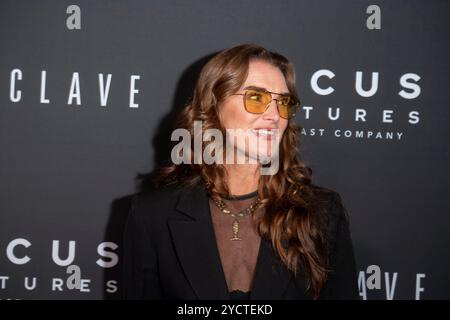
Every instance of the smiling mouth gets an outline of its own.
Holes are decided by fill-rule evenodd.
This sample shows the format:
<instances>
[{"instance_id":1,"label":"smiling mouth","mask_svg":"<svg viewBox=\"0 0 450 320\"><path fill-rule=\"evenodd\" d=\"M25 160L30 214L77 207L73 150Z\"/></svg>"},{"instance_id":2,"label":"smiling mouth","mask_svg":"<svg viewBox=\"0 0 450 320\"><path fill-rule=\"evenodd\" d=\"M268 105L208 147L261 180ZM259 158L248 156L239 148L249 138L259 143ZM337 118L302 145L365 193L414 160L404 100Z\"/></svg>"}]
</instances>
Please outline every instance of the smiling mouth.
<instances>
[{"instance_id":1,"label":"smiling mouth","mask_svg":"<svg viewBox=\"0 0 450 320\"><path fill-rule=\"evenodd\" d=\"M259 136L272 137L274 137L276 134L276 129L264 129L260 128L262 129L252 129L252 132Z\"/></svg>"}]
</instances>

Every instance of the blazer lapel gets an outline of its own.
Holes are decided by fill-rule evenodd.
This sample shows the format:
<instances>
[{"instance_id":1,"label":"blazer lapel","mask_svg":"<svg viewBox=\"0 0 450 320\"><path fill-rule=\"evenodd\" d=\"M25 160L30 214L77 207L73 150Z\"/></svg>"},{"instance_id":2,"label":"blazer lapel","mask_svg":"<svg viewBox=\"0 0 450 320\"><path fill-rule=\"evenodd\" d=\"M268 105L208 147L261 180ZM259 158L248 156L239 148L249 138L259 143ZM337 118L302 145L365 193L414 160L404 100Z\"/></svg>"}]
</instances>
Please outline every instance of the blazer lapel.
<instances>
[{"instance_id":1,"label":"blazer lapel","mask_svg":"<svg viewBox=\"0 0 450 320\"><path fill-rule=\"evenodd\" d=\"M203 189L198 188L188 191L182 191L175 209L184 215L168 221L169 226L177 254L183 269L194 291L198 298L203 300L214 299L229 299L227 286L217 246L212 222L210 214L207 194Z\"/></svg>"},{"instance_id":2,"label":"blazer lapel","mask_svg":"<svg viewBox=\"0 0 450 320\"><path fill-rule=\"evenodd\" d=\"M181 191L178 201L175 205L176 210L183 215L176 218L172 218L168 222L177 255L184 271L197 297L202 300L221 299L229 299L229 294L220 258L209 208L208 198L205 190L201 188L196 188L189 191ZM293 277L277 256L270 241L261 239L250 298L251 300L282 299L289 284L293 281ZM301 286L300 290L304 290L303 281L295 281Z\"/></svg>"}]
</instances>

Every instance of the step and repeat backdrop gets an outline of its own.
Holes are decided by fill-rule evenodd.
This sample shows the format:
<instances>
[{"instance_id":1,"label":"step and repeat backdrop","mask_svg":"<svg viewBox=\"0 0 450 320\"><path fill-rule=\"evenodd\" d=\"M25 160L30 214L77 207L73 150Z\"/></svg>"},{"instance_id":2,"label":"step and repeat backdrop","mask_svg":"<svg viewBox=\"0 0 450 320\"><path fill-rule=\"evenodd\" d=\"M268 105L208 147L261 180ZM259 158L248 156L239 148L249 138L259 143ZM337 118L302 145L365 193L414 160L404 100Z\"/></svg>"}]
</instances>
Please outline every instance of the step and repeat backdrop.
<instances>
[{"instance_id":1,"label":"step and repeat backdrop","mask_svg":"<svg viewBox=\"0 0 450 320\"><path fill-rule=\"evenodd\" d=\"M350 216L361 299L450 299L450 247L449 144L450 10L448 1L333 1L203 0L181 1L46 1L1 1L0 11L0 299L121 299L122 232L133 194L148 187L148 175L167 158L172 122L176 113L190 97L197 75L206 61L220 50L244 43L256 43L283 54L294 62L302 105L295 119L303 127L301 157L312 168L315 184L339 191Z\"/></svg>"}]
</instances>

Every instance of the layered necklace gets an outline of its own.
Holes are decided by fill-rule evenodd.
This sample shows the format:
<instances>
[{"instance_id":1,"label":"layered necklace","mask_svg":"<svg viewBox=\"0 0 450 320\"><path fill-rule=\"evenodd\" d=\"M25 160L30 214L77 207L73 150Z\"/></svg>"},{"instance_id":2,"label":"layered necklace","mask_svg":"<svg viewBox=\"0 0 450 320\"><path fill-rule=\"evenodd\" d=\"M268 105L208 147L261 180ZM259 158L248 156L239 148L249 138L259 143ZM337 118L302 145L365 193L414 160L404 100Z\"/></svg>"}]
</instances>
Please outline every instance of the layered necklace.
<instances>
[{"instance_id":1,"label":"layered necklace","mask_svg":"<svg viewBox=\"0 0 450 320\"><path fill-rule=\"evenodd\" d=\"M233 241L242 240L239 236L239 218L249 215L253 214L260 204L260 199L258 196L249 206L240 211L236 212L232 212L221 199L212 198L213 201L222 213L230 216L234 218L232 225L232 238L229 239Z\"/></svg>"}]
</instances>

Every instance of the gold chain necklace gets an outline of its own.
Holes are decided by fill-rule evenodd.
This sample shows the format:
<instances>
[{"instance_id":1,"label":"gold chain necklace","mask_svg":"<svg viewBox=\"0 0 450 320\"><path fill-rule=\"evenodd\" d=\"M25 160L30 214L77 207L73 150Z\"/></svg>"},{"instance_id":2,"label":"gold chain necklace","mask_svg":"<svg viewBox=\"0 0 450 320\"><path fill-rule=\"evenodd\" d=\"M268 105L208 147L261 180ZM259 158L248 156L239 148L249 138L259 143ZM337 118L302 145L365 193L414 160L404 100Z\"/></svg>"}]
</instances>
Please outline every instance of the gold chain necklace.
<instances>
[{"instance_id":1,"label":"gold chain necklace","mask_svg":"<svg viewBox=\"0 0 450 320\"><path fill-rule=\"evenodd\" d=\"M232 216L234 220L232 224L232 232L233 236L229 239L233 241L239 240L243 240L239 237L239 222L238 218L240 218L248 215L253 213L258 207L260 203L260 199L258 196L255 201L246 208L240 211L235 213L231 212L222 200L220 200L213 198L212 199L216 206L220 209L222 213Z\"/></svg>"}]
</instances>

